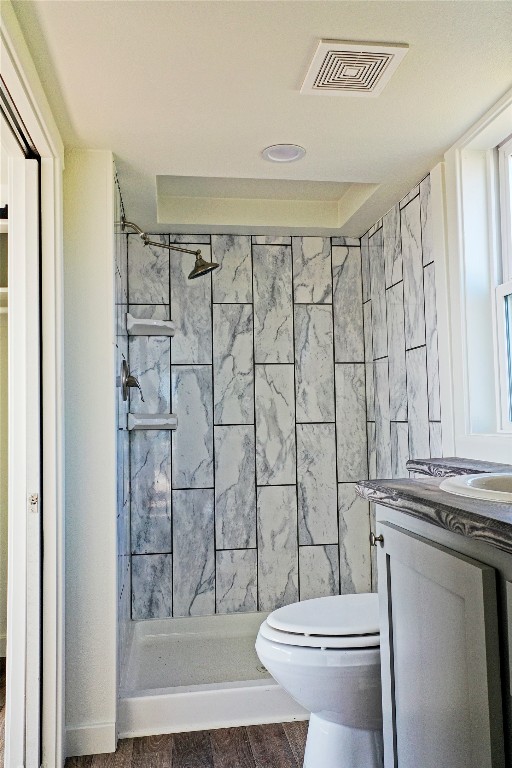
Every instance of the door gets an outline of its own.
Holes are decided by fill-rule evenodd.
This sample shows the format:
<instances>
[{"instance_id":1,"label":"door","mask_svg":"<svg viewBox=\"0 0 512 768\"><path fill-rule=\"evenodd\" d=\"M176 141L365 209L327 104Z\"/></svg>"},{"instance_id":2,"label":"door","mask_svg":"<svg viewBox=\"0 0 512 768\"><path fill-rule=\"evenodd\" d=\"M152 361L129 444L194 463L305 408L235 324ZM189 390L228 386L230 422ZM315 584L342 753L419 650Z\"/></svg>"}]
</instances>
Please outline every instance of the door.
<instances>
[{"instance_id":1,"label":"door","mask_svg":"<svg viewBox=\"0 0 512 768\"><path fill-rule=\"evenodd\" d=\"M1 148L8 156L8 284L9 288L8 379L9 416L8 421L8 582L7 605L7 666L5 734L5 768L40 768L40 593L41 589L40 524L40 355L39 322L39 178L37 161L26 159L2 118Z\"/></svg>"},{"instance_id":2,"label":"door","mask_svg":"<svg viewBox=\"0 0 512 768\"><path fill-rule=\"evenodd\" d=\"M501 768L504 764L495 570L487 566L389 523L377 524L377 534L384 538L377 552L378 562L383 700L385 768Z\"/></svg>"}]
</instances>

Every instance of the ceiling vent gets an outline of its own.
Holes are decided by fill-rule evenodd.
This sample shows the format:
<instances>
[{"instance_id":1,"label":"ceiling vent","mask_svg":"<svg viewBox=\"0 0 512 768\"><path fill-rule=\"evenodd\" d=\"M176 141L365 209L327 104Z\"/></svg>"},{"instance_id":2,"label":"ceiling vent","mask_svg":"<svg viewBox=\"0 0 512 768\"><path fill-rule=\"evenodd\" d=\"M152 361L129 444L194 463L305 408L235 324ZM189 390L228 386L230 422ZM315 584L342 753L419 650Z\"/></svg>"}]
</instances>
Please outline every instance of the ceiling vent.
<instances>
[{"instance_id":1,"label":"ceiling vent","mask_svg":"<svg viewBox=\"0 0 512 768\"><path fill-rule=\"evenodd\" d=\"M407 52L409 46L401 44L381 44L348 42L333 40L321 40L301 89L301 93L313 94L332 93L351 96L378 96L390 79Z\"/></svg>"}]
</instances>

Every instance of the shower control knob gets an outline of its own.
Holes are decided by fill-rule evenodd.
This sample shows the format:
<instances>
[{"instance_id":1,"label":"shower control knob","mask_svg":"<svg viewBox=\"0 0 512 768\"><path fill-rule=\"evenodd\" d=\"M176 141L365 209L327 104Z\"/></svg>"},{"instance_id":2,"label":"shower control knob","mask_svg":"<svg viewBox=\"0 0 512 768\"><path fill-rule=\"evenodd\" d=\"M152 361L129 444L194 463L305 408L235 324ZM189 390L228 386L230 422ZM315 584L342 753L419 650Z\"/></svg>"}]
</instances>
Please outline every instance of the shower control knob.
<instances>
[{"instance_id":1,"label":"shower control knob","mask_svg":"<svg viewBox=\"0 0 512 768\"><path fill-rule=\"evenodd\" d=\"M378 541L382 546L384 543L384 539L383 535L376 536L375 533L371 532L370 535L370 545L373 546L377 546Z\"/></svg>"},{"instance_id":2,"label":"shower control knob","mask_svg":"<svg viewBox=\"0 0 512 768\"><path fill-rule=\"evenodd\" d=\"M138 389L140 394L141 401L144 402L143 393L137 378L130 374L127 362L123 359L121 366L121 371L120 382L122 393L123 401L127 401L128 397L129 388L133 387Z\"/></svg>"}]
</instances>

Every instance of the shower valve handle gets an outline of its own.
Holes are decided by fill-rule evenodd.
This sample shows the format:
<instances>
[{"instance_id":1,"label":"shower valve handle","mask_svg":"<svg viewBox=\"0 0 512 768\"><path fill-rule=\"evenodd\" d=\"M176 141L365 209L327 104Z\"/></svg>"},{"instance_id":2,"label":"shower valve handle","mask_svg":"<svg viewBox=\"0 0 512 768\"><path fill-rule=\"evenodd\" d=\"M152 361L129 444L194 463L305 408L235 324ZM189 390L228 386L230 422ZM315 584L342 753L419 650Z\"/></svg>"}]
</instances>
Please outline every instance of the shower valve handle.
<instances>
[{"instance_id":1,"label":"shower valve handle","mask_svg":"<svg viewBox=\"0 0 512 768\"><path fill-rule=\"evenodd\" d=\"M145 402L140 384L136 377L132 376L134 375L129 375L126 381L126 386L129 387L135 387L139 390L140 396L142 402Z\"/></svg>"},{"instance_id":2,"label":"shower valve handle","mask_svg":"<svg viewBox=\"0 0 512 768\"><path fill-rule=\"evenodd\" d=\"M142 402L145 402L140 384L136 377L130 374L126 360L123 359L121 366L121 385L123 401L126 401L128 398L128 392L129 388L138 388Z\"/></svg>"}]
</instances>

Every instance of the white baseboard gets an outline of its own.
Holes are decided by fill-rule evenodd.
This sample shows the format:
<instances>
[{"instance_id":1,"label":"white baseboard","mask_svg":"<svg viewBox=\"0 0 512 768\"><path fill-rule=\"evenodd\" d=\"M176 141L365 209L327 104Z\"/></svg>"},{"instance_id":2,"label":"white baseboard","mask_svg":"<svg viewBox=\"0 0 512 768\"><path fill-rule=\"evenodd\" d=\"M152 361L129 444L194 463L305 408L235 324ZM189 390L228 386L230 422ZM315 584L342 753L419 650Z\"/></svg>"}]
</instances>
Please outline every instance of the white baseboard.
<instances>
[{"instance_id":1,"label":"white baseboard","mask_svg":"<svg viewBox=\"0 0 512 768\"><path fill-rule=\"evenodd\" d=\"M115 752L117 746L116 729L116 723L105 723L103 724L93 724L76 727L66 727L66 756L68 757Z\"/></svg>"},{"instance_id":2,"label":"white baseboard","mask_svg":"<svg viewBox=\"0 0 512 768\"><path fill-rule=\"evenodd\" d=\"M154 692L147 692L122 698L119 703L119 738L126 738L228 727L274 723L309 719L309 713L301 707L279 686L274 681L260 680L240 683L217 684Z\"/></svg>"}]
</instances>

